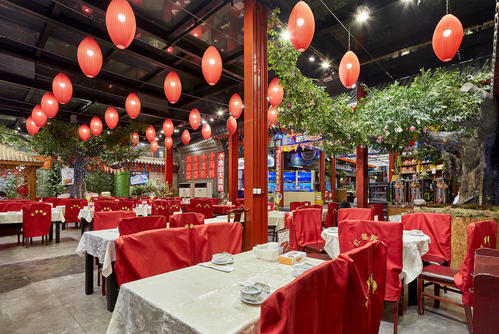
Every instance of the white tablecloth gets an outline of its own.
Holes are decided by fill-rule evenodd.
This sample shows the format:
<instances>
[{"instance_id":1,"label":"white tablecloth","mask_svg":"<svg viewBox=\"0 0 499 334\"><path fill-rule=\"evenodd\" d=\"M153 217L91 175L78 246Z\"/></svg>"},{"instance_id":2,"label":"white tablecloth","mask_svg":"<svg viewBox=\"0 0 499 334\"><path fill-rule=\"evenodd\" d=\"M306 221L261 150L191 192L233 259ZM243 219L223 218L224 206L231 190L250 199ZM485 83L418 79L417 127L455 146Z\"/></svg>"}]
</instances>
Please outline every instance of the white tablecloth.
<instances>
[{"instance_id":1,"label":"white tablecloth","mask_svg":"<svg viewBox=\"0 0 499 334\"><path fill-rule=\"evenodd\" d=\"M422 236L414 236L409 234L408 231L403 231L403 266L402 270L407 284L417 278L422 271L423 265L421 257L428 252L430 240L430 237L426 235ZM326 241L324 248L331 258L335 258L340 254L338 232L326 229L322 231L321 237Z\"/></svg>"},{"instance_id":2,"label":"white tablecloth","mask_svg":"<svg viewBox=\"0 0 499 334\"><path fill-rule=\"evenodd\" d=\"M105 277L109 276L112 272L112 261L116 260L114 242L119 236L119 232L117 228L113 229L94 231L84 232L75 251L78 255L83 256L87 253L99 259L99 263L102 264L102 275Z\"/></svg>"},{"instance_id":3,"label":"white tablecloth","mask_svg":"<svg viewBox=\"0 0 499 334\"><path fill-rule=\"evenodd\" d=\"M240 282L248 280L268 284L273 291L289 283L294 279L291 266L256 259L251 251L234 256L234 271L227 273L203 267L197 265L179 270L128 283L121 286L118 299L106 334L145 333L220 334L252 333L257 328L260 315L260 305L249 305L240 301ZM315 265L320 264L320 260L307 258L306 262Z\"/></svg>"},{"instance_id":4,"label":"white tablecloth","mask_svg":"<svg viewBox=\"0 0 499 334\"><path fill-rule=\"evenodd\" d=\"M276 231L278 231L284 228L285 224L285 212L281 211L269 211L268 214L268 226L275 226Z\"/></svg>"},{"instance_id":5,"label":"white tablecloth","mask_svg":"<svg viewBox=\"0 0 499 334\"><path fill-rule=\"evenodd\" d=\"M204 221L205 224L213 223L226 222L224 223L228 222L228 216L226 215L223 215L212 218L206 219Z\"/></svg>"},{"instance_id":6,"label":"white tablecloth","mask_svg":"<svg viewBox=\"0 0 499 334\"><path fill-rule=\"evenodd\" d=\"M11 212L0 212L0 224L22 224L23 219L23 215L22 211L13 211ZM65 222L64 214L65 206L59 206L55 208L52 208L51 219L52 222Z\"/></svg>"},{"instance_id":7,"label":"white tablecloth","mask_svg":"<svg viewBox=\"0 0 499 334\"><path fill-rule=\"evenodd\" d=\"M88 222L92 221L94 217L94 208L92 207L85 207L80 210L80 211L78 215L78 219L84 219ZM143 207L138 207L134 208L134 212L135 212L137 216L147 216L151 215L152 210L151 206L141 206Z\"/></svg>"}]
</instances>

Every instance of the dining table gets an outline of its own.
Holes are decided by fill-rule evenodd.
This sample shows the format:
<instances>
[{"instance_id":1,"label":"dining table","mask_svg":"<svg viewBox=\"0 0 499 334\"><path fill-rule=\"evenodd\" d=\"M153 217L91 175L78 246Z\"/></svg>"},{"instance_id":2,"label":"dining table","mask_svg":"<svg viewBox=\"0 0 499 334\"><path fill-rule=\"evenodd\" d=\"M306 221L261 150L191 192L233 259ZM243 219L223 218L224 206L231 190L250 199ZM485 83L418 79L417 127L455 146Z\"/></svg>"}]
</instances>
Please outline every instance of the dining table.
<instances>
[{"instance_id":1,"label":"dining table","mask_svg":"<svg viewBox=\"0 0 499 334\"><path fill-rule=\"evenodd\" d=\"M87 222L90 231L92 229L92 225L95 211L93 206L85 206L79 211L78 218L82 221L81 226L81 234L85 233L85 226ZM133 210L137 216L150 216L152 212L152 206L143 204L136 206Z\"/></svg>"},{"instance_id":2,"label":"dining table","mask_svg":"<svg viewBox=\"0 0 499 334\"><path fill-rule=\"evenodd\" d=\"M117 301L106 334L146 333L150 334L171 333L196 334L246 334L258 332L260 315L260 305L248 304L240 299L240 288L248 282L268 284L271 293L294 280L293 266L257 259L252 251L233 255L233 263L229 265L234 271L225 272L197 265L131 282L121 285ZM307 258L302 262L315 266L323 262L317 259Z\"/></svg>"},{"instance_id":3,"label":"dining table","mask_svg":"<svg viewBox=\"0 0 499 334\"><path fill-rule=\"evenodd\" d=\"M52 224L50 228L49 235L49 241L53 240L54 228L55 224L55 242L60 244L60 234L61 224L65 222L64 214L65 212L65 206L58 206L51 209L51 218ZM10 224L15 225L19 232L20 232L22 228L23 218L23 212L21 209L20 211L0 212L0 224ZM18 235L18 243L20 243L19 237L20 233Z\"/></svg>"}]
</instances>

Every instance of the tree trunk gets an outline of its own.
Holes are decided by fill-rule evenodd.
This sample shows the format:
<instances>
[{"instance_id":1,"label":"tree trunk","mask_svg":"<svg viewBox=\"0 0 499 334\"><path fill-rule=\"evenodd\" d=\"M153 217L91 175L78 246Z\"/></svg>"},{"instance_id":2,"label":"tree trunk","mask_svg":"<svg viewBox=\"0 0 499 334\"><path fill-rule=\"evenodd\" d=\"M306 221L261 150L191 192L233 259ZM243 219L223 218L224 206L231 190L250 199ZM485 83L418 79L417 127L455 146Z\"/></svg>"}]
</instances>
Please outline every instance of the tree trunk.
<instances>
[{"instance_id":1,"label":"tree trunk","mask_svg":"<svg viewBox=\"0 0 499 334\"><path fill-rule=\"evenodd\" d=\"M87 164L81 155L76 155L73 165L74 171L74 184L69 187L69 191L72 198L84 198L85 192L86 192L86 188L84 180L86 176L87 172Z\"/></svg>"}]
</instances>

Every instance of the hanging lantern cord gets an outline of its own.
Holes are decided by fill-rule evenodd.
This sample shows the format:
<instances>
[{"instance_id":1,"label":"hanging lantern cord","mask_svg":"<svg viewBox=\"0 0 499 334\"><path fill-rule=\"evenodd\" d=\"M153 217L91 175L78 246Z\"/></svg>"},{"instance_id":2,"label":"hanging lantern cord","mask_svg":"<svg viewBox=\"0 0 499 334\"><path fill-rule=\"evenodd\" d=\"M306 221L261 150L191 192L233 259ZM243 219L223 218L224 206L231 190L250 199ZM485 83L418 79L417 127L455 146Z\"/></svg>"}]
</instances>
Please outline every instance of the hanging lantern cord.
<instances>
[{"instance_id":1,"label":"hanging lantern cord","mask_svg":"<svg viewBox=\"0 0 499 334\"><path fill-rule=\"evenodd\" d=\"M449 0L446 0L446 14L449 14Z\"/></svg>"},{"instance_id":2,"label":"hanging lantern cord","mask_svg":"<svg viewBox=\"0 0 499 334\"><path fill-rule=\"evenodd\" d=\"M350 46L350 42L351 38L350 27L348 30L348 50L349 52L351 48Z\"/></svg>"}]
</instances>

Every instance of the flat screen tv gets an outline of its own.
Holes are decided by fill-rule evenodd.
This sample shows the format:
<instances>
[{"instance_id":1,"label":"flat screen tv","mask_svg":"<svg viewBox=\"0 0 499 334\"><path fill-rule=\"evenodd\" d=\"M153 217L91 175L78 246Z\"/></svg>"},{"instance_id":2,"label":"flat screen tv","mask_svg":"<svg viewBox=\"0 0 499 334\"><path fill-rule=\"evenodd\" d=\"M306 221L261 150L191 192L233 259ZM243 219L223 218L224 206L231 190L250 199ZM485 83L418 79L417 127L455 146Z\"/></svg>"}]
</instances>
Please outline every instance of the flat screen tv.
<instances>
[{"instance_id":1,"label":"flat screen tv","mask_svg":"<svg viewBox=\"0 0 499 334\"><path fill-rule=\"evenodd\" d=\"M306 182L310 183L312 179L312 175L311 172L298 172L298 182Z\"/></svg>"},{"instance_id":2,"label":"flat screen tv","mask_svg":"<svg viewBox=\"0 0 499 334\"><path fill-rule=\"evenodd\" d=\"M130 174L130 185L134 186L137 185L144 185L148 182L149 178L149 172L145 171L131 171Z\"/></svg>"},{"instance_id":3,"label":"flat screen tv","mask_svg":"<svg viewBox=\"0 0 499 334\"><path fill-rule=\"evenodd\" d=\"M292 183L296 182L296 173L294 172L284 172L283 175L283 182L286 183Z\"/></svg>"},{"instance_id":4,"label":"flat screen tv","mask_svg":"<svg viewBox=\"0 0 499 334\"><path fill-rule=\"evenodd\" d=\"M271 182L276 182L276 172L268 172L268 180L269 184Z\"/></svg>"}]
</instances>

